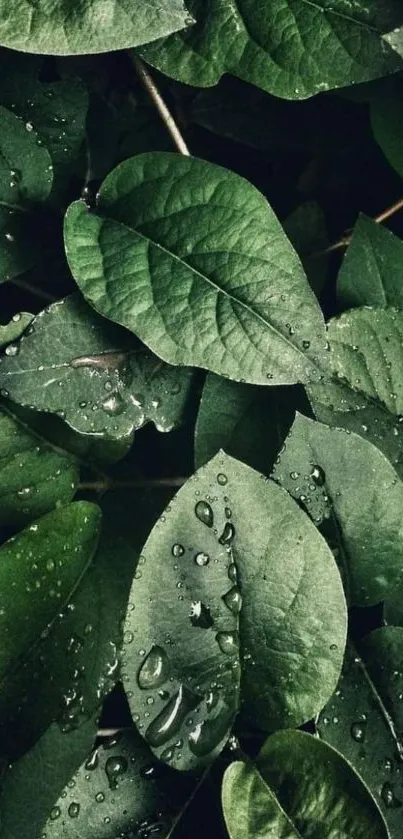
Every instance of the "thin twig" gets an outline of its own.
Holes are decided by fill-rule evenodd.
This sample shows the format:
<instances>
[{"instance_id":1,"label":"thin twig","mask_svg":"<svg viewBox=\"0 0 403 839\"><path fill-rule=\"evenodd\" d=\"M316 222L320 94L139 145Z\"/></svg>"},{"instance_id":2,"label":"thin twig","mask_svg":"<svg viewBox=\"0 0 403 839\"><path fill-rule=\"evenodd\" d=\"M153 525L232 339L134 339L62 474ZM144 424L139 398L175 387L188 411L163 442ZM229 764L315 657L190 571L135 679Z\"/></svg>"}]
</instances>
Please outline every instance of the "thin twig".
<instances>
[{"instance_id":1,"label":"thin twig","mask_svg":"<svg viewBox=\"0 0 403 839\"><path fill-rule=\"evenodd\" d=\"M153 479L145 479L121 480L105 477L105 480L81 482L78 486L78 490L83 491L91 491L100 492L123 489L136 489L168 487L181 487L186 481L187 477L173 477Z\"/></svg>"},{"instance_id":2,"label":"thin twig","mask_svg":"<svg viewBox=\"0 0 403 839\"><path fill-rule=\"evenodd\" d=\"M36 296L41 299L49 303L55 302L57 298L42 289L31 284L25 281L18 278L12 278L9 282L16 286L20 288L24 291Z\"/></svg>"},{"instance_id":3,"label":"thin twig","mask_svg":"<svg viewBox=\"0 0 403 839\"><path fill-rule=\"evenodd\" d=\"M381 224L403 208L403 198L402 198L373 218L374 223ZM352 233L349 233L341 238L340 240L315 254L315 256L322 256L346 247L351 243Z\"/></svg>"},{"instance_id":4,"label":"thin twig","mask_svg":"<svg viewBox=\"0 0 403 839\"><path fill-rule=\"evenodd\" d=\"M143 85L157 109L161 118L170 134L173 141L178 151L183 155L190 156L190 152L178 126L175 120L162 97L148 70L140 58L131 51L129 54L134 67Z\"/></svg>"}]
</instances>

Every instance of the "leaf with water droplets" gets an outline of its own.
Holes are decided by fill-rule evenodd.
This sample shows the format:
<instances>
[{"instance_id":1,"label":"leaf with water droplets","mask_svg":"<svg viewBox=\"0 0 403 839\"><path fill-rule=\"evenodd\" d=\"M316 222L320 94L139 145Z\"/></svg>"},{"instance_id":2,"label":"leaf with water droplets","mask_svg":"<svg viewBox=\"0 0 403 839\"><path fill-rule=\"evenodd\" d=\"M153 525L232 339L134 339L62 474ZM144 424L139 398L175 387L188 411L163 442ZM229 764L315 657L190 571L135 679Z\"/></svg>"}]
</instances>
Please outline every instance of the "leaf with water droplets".
<instances>
[{"instance_id":1,"label":"leaf with water droplets","mask_svg":"<svg viewBox=\"0 0 403 839\"><path fill-rule=\"evenodd\" d=\"M385 819L392 839L401 839L403 804L402 759L403 753L402 730L397 727L398 720L393 712L398 708L395 671L402 669L402 638L397 636L393 639L394 628L376 630L360 643L361 657L352 645L348 645L341 677L335 693L320 715L318 721L318 728L321 738L340 751L361 776L371 791ZM389 640L397 641L397 648L392 657L388 656L393 644L389 646ZM391 705L393 691L396 704ZM385 660L381 657L386 652ZM384 687L381 691L381 681Z\"/></svg>"},{"instance_id":2,"label":"leaf with water droplets","mask_svg":"<svg viewBox=\"0 0 403 839\"><path fill-rule=\"evenodd\" d=\"M403 308L403 296L400 267L403 260L403 242L386 228L364 215L360 215L354 228L351 241L343 261L337 280L338 296L344 308L371 306Z\"/></svg>"},{"instance_id":3,"label":"leaf with water droplets","mask_svg":"<svg viewBox=\"0 0 403 839\"><path fill-rule=\"evenodd\" d=\"M61 690L54 699L51 712L47 709L44 696L36 682L43 668L45 688L48 683L50 697L57 688L52 682L54 674L47 672L46 663L41 657L46 648L46 639L51 636L55 644L50 658L62 660L62 684L72 676L66 665L66 647L59 651L55 639L64 634L64 625L59 613L69 610L69 606L75 598L82 579L90 565L97 544L100 519L99 507L81 500L59 508L47 514L1 546L0 551L0 630L2 641L0 653L0 721L2 726L1 745L4 754L20 747L19 740L34 740L42 726L47 725L46 715L51 713L51 719L55 718L55 704L60 716L63 708ZM27 716L28 724L12 737L11 726L14 716L20 713ZM70 642L74 645L76 638L72 637ZM42 710L38 714L37 702ZM40 645L44 639L43 651Z\"/></svg>"},{"instance_id":4,"label":"leaf with water droplets","mask_svg":"<svg viewBox=\"0 0 403 839\"><path fill-rule=\"evenodd\" d=\"M16 341L23 333L33 319L34 315L26 312L21 312L14 315L8 324L0 325L0 348Z\"/></svg>"},{"instance_id":5,"label":"leaf with water droplets","mask_svg":"<svg viewBox=\"0 0 403 839\"><path fill-rule=\"evenodd\" d=\"M136 156L122 163L107 176L99 191L95 213L78 200L68 208L65 220L65 248L72 273L88 302L101 314L131 330L165 361L173 364L199 366L230 378L264 385L304 382L321 377L318 368L326 364L324 327L321 313L297 256L265 198L247 181L226 169L201 160L169 153L157 152Z\"/></svg>"},{"instance_id":6,"label":"leaf with water droplets","mask_svg":"<svg viewBox=\"0 0 403 839\"><path fill-rule=\"evenodd\" d=\"M80 433L114 440L128 438L148 421L152 421L160 431L170 431L180 420L184 410L193 373L190 369L169 367L150 353L128 332L114 325L97 315L79 295L75 294L53 304L36 316L16 347L17 351L12 356L5 354L0 360L0 387L9 399L22 405L59 415L74 429Z\"/></svg>"},{"instance_id":7,"label":"leaf with water droplets","mask_svg":"<svg viewBox=\"0 0 403 839\"><path fill-rule=\"evenodd\" d=\"M17 527L23 526L28 522L44 514L56 506L70 501L75 493L79 477L78 465L74 457L55 449L31 432L13 417L0 409L0 524Z\"/></svg>"},{"instance_id":8,"label":"leaf with water droplets","mask_svg":"<svg viewBox=\"0 0 403 839\"><path fill-rule=\"evenodd\" d=\"M231 839L251 839L267 837L286 839L375 839L389 839L389 834L381 814L369 790L352 767L336 750L309 734L297 731L284 731L269 737L257 757L255 765L236 762L227 767L223 780L222 801L225 820Z\"/></svg>"},{"instance_id":9,"label":"leaf with water droplets","mask_svg":"<svg viewBox=\"0 0 403 839\"><path fill-rule=\"evenodd\" d=\"M403 485L392 466L375 446L357 435L313 421L301 415L297 415L273 473L275 478L305 509L317 525L322 525L336 554L350 603L363 606L374 604L388 597L403 578Z\"/></svg>"},{"instance_id":10,"label":"leaf with water droplets","mask_svg":"<svg viewBox=\"0 0 403 839\"><path fill-rule=\"evenodd\" d=\"M399 60L391 48L382 42L382 35L402 23L403 19L399 5L389 0L378 9L379 3L368 4L362 0L356 0L352 3L341 0L323 4L302 0L296 3L274 0L268 5L257 4L248 0L190 0L189 7L197 22L195 26L144 47L140 51L147 61L169 76L190 85L208 87L216 84L224 73L231 73L277 96L289 99L305 98L330 89L347 86L382 76L399 67Z\"/></svg>"}]
</instances>

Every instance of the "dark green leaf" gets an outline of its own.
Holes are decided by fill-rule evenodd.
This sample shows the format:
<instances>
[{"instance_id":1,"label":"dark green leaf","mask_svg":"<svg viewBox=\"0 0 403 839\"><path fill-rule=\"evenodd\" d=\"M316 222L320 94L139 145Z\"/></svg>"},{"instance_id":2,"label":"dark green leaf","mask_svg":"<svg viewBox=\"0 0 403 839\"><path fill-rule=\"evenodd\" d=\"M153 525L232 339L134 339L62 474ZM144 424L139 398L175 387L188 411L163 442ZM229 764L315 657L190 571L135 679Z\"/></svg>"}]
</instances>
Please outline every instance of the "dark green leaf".
<instances>
[{"instance_id":1,"label":"dark green leaf","mask_svg":"<svg viewBox=\"0 0 403 839\"><path fill-rule=\"evenodd\" d=\"M223 804L224 814L231 839L265 839L270 836L276 839L346 839L388 839L388 832L384 821L370 793L354 770L337 751L308 734L296 731L284 731L274 735L267 740L257 758L257 768L238 762L234 763L226 770L223 788Z\"/></svg>"},{"instance_id":2,"label":"dark green leaf","mask_svg":"<svg viewBox=\"0 0 403 839\"><path fill-rule=\"evenodd\" d=\"M90 751L96 735L96 720L89 720L78 729L67 734L61 732L57 725L53 724L33 749L11 767L3 782L0 803L0 819L2 839L39 839L43 834L43 827L57 799L64 787L70 780Z\"/></svg>"},{"instance_id":3,"label":"dark green leaf","mask_svg":"<svg viewBox=\"0 0 403 839\"><path fill-rule=\"evenodd\" d=\"M168 75L188 84L206 87L216 84L223 73L228 72L254 84L277 96L292 99L304 98L326 90L366 81L391 72L399 66L399 60L381 40L381 36L402 23L401 5L395 0L387 0L380 9L376 3L368 7L363 0L357 0L352 9L344 0L315 4L305 0L289 0L285 5L278 0L262 6L250 0L230 0L224 4L219 0L189 0L188 7L198 23L191 29L145 47L140 52L149 62Z\"/></svg>"},{"instance_id":4,"label":"dark green leaf","mask_svg":"<svg viewBox=\"0 0 403 839\"><path fill-rule=\"evenodd\" d=\"M403 286L401 280L403 261L403 242L389 231L366 216L360 215L354 229L352 239L345 256L338 277L338 296L344 308L371 306L403 308Z\"/></svg>"},{"instance_id":5,"label":"dark green leaf","mask_svg":"<svg viewBox=\"0 0 403 839\"><path fill-rule=\"evenodd\" d=\"M20 527L63 503L69 502L74 497L79 477L77 463L72 456L64 455L60 450L56 450L32 433L14 418L0 409L0 524Z\"/></svg>"},{"instance_id":6,"label":"dark green leaf","mask_svg":"<svg viewBox=\"0 0 403 839\"><path fill-rule=\"evenodd\" d=\"M149 352L126 331L99 317L77 293L51 305L34 319L28 331L14 348L13 353L3 356L0 366L0 385L4 396L22 405L60 415L75 430L85 434L102 436L114 440L128 437L148 421L153 421L160 431L169 431L180 420L193 371L169 367Z\"/></svg>"},{"instance_id":7,"label":"dark green leaf","mask_svg":"<svg viewBox=\"0 0 403 839\"><path fill-rule=\"evenodd\" d=\"M85 297L97 311L133 331L162 358L170 363L200 366L222 375L259 384L293 383L319 377L317 366L325 363L323 320L299 261L266 200L252 185L230 171L203 161L168 153L142 154L121 164L104 181L98 197L98 214L91 213L83 202L75 202L68 210L65 223L66 252L72 272Z\"/></svg>"},{"instance_id":8,"label":"dark green leaf","mask_svg":"<svg viewBox=\"0 0 403 839\"><path fill-rule=\"evenodd\" d=\"M204 385L195 432L195 463L197 468L205 463L222 448L229 454L265 474L269 474L276 456L293 421L296 406L302 397L298 389L263 388L230 381L212 374L208 374Z\"/></svg>"},{"instance_id":9,"label":"dark green leaf","mask_svg":"<svg viewBox=\"0 0 403 839\"><path fill-rule=\"evenodd\" d=\"M403 542L401 525L403 514L403 485L393 468L380 451L363 438L340 429L328 427L298 414L274 470L274 476L287 491L302 504L317 525L334 518L335 545L340 566L345 577L351 603L362 605L374 604L386 598L403 578Z\"/></svg>"},{"instance_id":10,"label":"dark green leaf","mask_svg":"<svg viewBox=\"0 0 403 839\"><path fill-rule=\"evenodd\" d=\"M403 747L397 736L395 726L392 718L385 708L376 684L371 679L365 663L352 647L348 645L341 678L337 690L319 717L318 726L320 736L331 745L340 751L361 776L371 791L382 812L389 829L391 839L402 839L402 822L403 786L401 774ZM393 687L393 672L401 661L401 646L396 663L388 661L385 674L389 680L389 685Z\"/></svg>"},{"instance_id":11,"label":"dark green leaf","mask_svg":"<svg viewBox=\"0 0 403 839\"><path fill-rule=\"evenodd\" d=\"M360 646L360 650L367 666L370 677L376 685L383 703L392 720L394 721L400 740L399 754L403 761L403 628L392 626L378 628L363 639Z\"/></svg>"},{"instance_id":12,"label":"dark green leaf","mask_svg":"<svg viewBox=\"0 0 403 839\"><path fill-rule=\"evenodd\" d=\"M10 322L4 325L0 325L0 348L10 343L18 340L18 339L29 325L35 315L25 312L15 314Z\"/></svg>"},{"instance_id":13,"label":"dark green leaf","mask_svg":"<svg viewBox=\"0 0 403 839\"><path fill-rule=\"evenodd\" d=\"M144 548L133 585L125 629L123 671L137 725L161 758L183 768L208 760L221 748L231 727L236 708L239 675L238 616L241 603L240 628L243 701L247 715L262 728L299 724L309 718L320 708L334 689L340 670L345 640L346 619L344 598L338 572L329 548L306 516L283 491L246 466L220 453L183 486L154 528ZM172 717L172 725L165 725L177 704L179 710Z\"/></svg>"},{"instance_id":14,"label":"dark green leaf","mask_svg":"<svg viewBox=\"0 0 403 839\"><path fill-rule=\"evenodd\" d=\"M319 255L321 251L326 249L329 243L323 211L318 203L314 201L306 201L295 209L283 222L284 229L292 244L299 255L311 286L315 293L319 297L326 283L329 258L328 254Z\"/></svg>"},{"instance_id":15,"label":"dark green leaf","mask_svg":"<svg viewBox=\"0 0 403 839\"><path fill-rule=\"evenodd\" d=\"M403 155L402 148L403 126L402 93L402 86L399 76L396 82L393 78L390 85L371 101L370 110L372 129L374 137L390 165L403 177Z\"/></svg>"},{"instance_id":16,"label":"dark green leaf","mask_svg":"<svg viewBox=\"0 0 403 839\"><path fill-rule=\"evenodd\" d=\"M135 8L130 0L112 0L106 5L98 0L85 0L78 6L71 0L56 0L50 7L47 0L38 0L33 8L31 0L23 0L12 8L3 0L0 7L0 43L5 46L26 52L64 55L113 51L135 46L169 34L182 28L191 21L181 0L137 0Z\"/></svg>"}]
</instances>

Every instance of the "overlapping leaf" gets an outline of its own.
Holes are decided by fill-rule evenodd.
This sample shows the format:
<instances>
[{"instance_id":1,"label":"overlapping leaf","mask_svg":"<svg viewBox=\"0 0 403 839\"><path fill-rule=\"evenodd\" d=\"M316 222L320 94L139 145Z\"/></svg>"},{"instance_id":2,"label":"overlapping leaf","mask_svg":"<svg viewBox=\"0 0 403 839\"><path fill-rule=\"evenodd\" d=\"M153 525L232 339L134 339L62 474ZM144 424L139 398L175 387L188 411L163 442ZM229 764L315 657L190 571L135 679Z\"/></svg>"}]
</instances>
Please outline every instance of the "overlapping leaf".
<instances>
[{"instance_id":1,"label":"overlapping leaf","mask_svg":"<svg viewBox=\"0 0 403 839\"><path fill-rule=\"evenodd\" d=\"M354 227L352 239L345 256L338 277L338 295L345 308L365 306L371 306L403 308L403 292L401 280L401 274L403 262L403 242L388 230L362 214Z\"/></svg>"},{"instance_id":2,"label":"overlapping leaf","mask_svg":"<svg viewBox=\"0 0 403 839\"><path fill-rule=\"evenodd\" d=\"M65 222L66 253L73 274L87 301L103 315L130 329L168 363L200 366L230 378L258 384L279 384L318 380L326 359L323 320L299 260L267 202L253 186L229 171L199 160L168 153L143 154L124 162L107 177L100 190L95 214L81 201L70 205Z\"/></svg>"}]
</instances>

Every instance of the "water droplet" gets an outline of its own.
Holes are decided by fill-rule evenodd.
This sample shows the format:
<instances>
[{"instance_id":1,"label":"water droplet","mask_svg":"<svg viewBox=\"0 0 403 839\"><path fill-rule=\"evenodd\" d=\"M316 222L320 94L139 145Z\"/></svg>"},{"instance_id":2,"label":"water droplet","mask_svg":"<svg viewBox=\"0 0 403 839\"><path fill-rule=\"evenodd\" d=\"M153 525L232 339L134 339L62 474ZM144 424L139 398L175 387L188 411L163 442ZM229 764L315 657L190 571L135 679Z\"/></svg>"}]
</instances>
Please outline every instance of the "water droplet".
<instances>
[{"instance_id":1,"label":"water droplet","mask_svg":"<svg viewBox=\"0 0 403 839\"><path fill-rule=\"evenodd\" d=\"M152 648L140 668L138 675L138 683L140 688L146 690L158 687L166 682L170 673L170 666L168 656L161 646L155 645Z\"/></svg>"},{"instance_id":2,"label":"water droplet","mask_svg":"<svg viewBox=\"0 0 403 839\"><path fill-rule=\"evenodd\" d=\"M177 543L173 545L172 550L172 555L176 558L180 557L184 554L185 550L183 546L181 544Z\"/></svg>"},{"instance_id":3,"label":"water droplet","mask_svg":"<svg viewBox=\"0 0 403 839\"><path fill-rule=\"evenodd\" d=\"M203 552L200 552L196 554L195 558L195 562L199 567L203 567L209 564L210 558L208 554Z\"/></svg>"},{"instance_id":4,"label":"water droplet","mask_svg":"<svg viewBox=\"0 0 403 839\"><path fill-rule=\"evenodd\" d=\"M68 811L68 815L72 818L77 818L79 814L80 810L80 804L77 802L72 802L69 806Z\"/></svg>"},{"instance_id":5,"label":"water droplet","mask_svg":"<svg viewBox=\"0 0 403 839\"><path fill-rule=\"evenodd\" d=\"M148 727L145 736L150 745L154 747L162 746L173 736L177 733L185 718L192 710L196 708L199 702L199 698L185 687L181 685L178 692L172 697L164 708Z\"/></svg>"},{"instance_id":6,"label":"water droplet","mask_svg":"<svg viewBox=\"0 0 403 839\"><path fill-rule=\"evenodd\" d=\"M238 578L237 569L235 563L231 563L228 568L228 577L231 582L236 583L237 583Z\"/></svg>"},{"instance_id":7,"label":"water droplet","mask_svg":"<svg viewBox=\"0 0 403 839\"><path fill-rule=\"evenodd\" d=\"M217 482L222 486L226 485L228 481L227 476L223 473L219 473L217 476Z\"/></svg>"},{"instance_id":8,"label":"water droplet","mask_svg":"<svg viewBox=\"0 0 403 839\"><path fill-rule=\"evenodd\" d=\"M85 763L85 769L90 771L95 770L98 766L99 761L98 752L96 749L90 756Z\"/></svg>"},{"instance_id":9,"label":"water droplet","mask_svg":"<svg viewBox=\"0 0 403 839\"><path fill-rule=\"evenodd\" d=\"M303 349L308 350L310 348L310 344L311 345L309 340L304 340L303 339L302 344Z\"/></svg>"},{"instance_id":10,"label":"water droplet","mask_svg":"<svg viewBox=\"0 0 403 839\"><path fill-rule=\"evenodd\" d=\"M123 640L124 644L129 644L133 641L134 637L133 632L132 632L128 630L124 632L123 636Z\"/></svg>"},{"instance_id":11,"label":"water droplet","mask_svg":"<svg viewBox=\"0 0 403 839\"><path fill-rule=\"evenodd\" d=\"M402 802L395 795L393 787L389 782L385 782L382 787L381 792L381 797L386 807L390 809L396 809L402 807Z\"/></svg>"},{"instance_id":12,"label":"water droplet","mask_svg":"<svg viewBox=\"0 0 403 839\"><path fill-rule=\"evenodd\" d=\"M101 803L105 800L105 796L103 792L98 792L95 796L95 800L97 803Z\"/></svg>"},{"instance_id":13,"label":"water droplet","mask_svg":"<svg viewBox=\"0 0 403 839\"><path fill-rule=\"evenodd\" d=\"M51 572L55 570L55 563L53 559L49 558L46 563L46 570L49 572Z\"/></svg>"},{"instance_id":14,"label":"water droplet","mask_svg":"<svg viewBox=\"0 0 403 839\"><path fill-rule=\"evenodd\" d=\"M25 128L30 134L33 130L33 124L30 122L26 122L25 124Z\"/></svg>"},{"instance_id":15,"label":"water droplet","mask_svg":"<svg viewBox=\"0 0 403 839\"><path fill-rule=\"evenodd\" d=\"M118 392L110 394L101 404L102 409L108 414L113 416L121 414L125 408L125 403L121 395Z\"/></svg>"},{"instance_id":16,"label":"water droplet","mask_svg":"<svg viewBox=\"0 0 403 839\"><path fill-rule=\"evenodd\" d=\"M223 597L224 602L233 614L237 615L241 611L242 603L242 596L240 590L238 586L233 586Z\"/></svg>"},{"instance_id":17,"label":"water droplet","mask_svg":"<svg viewBox=\"0 0 403 839\"><path fill-rule=\"evenodd\" d=\"M216 634L216 639L220 648L222 652L228 655L235 655L238 653L239 645L239 637L237 632L220 632Z\"/></svg>"},{"instance_id":18,"label":"water droplet","mask_svg":"<svg viewBox=\"0 0 403 839\"><path fill-rule=\"evenodd\" d=\"M19 346L15 344L11 344L7 346L5 350L5 354L10 357L15 357L19 352Z\"/></svg>"},{"instance_id":19,"label":"water droplet","mask_svg":"<svg viewBox=\"0 0 403 839\"><path fill-rule=\"evenodd\" d=\"M108 778L110 789L116 789L118 784L118 777L126 772L128 767L128 763L126 758L122 756L112 756L107 759L105 766L105 771Z\"/></svg>"},{"instance_id":20,"label":"water droplet","mask_svg":"<svg viewBox=\"0 0 403 839\"><path fill-rule=\"evenodd\" d=\"M215 718L206 720L196 725L189 735L189 746L191 751L197 756L201 757L209 753L220 744L220 743L226 736L230 729L233 718L233 712L227 705L223 703L223 707Z\"/></svg>"},{"instance_id":21,"label":"water droplet","mask_svg":"<svg viewBox=\"0 0 403 839\"><path fill-rule=\"evenodd\" d=\"M364 742L366 733L365 720L360 722L356 722L352 724L350 730L352 738L357 742L362 743Z\"/></svg>"},{"instance_id":22,"label":"water droplet","mask_svg":"<svg viewBox=\"0 0 403 839\"><path fill-rule=\"evenodd\" d=\"M230 545L235 537L235 529L234 525L230 522L226 522L224 526L223 532L219 538L219 543L222 545Z\"/></svg>"},{"instance_id":23,"label":"water droplet","mask_svg":"<svg viewBox=\"0 0 403 839\"><path fill-rule=\"evenodd\" d=\"M53 807L50 813L50 818L52 821L57 820L60 816L61 812L59 807L58 806L54 806L56 807Z\"/></svg>"},{"instance_id":24,"label":"water droplet","mask_svg":"<svg viewBox=\"0 0 403 839\"><path fill-rule=\"evenodd\" d=\"M190 616L190 621L193 626L201 628L206 629L210 628L214 622L209 608L204 605L201 601L193 601L191 604Z\"/></svg>"},{"instance_id":25,"label":"water droplet","mask_svg":"<svg viewBox=\"0 0 403 839\"><path fill-rule=\"evenodd\" d=\"M322 486L325 484L326 478L324 470L318 465L314 465L311 472L311 477L317 486Z\"/></svg>"},{"instance_id":26,"label":"water droplet","mask_svg":"<svg viewBox=\"0 0 403 839\"><path fill-rule=\"evenodd\" d=\"M200 521L206 525L211 528L214 523L214 516L213 511L210 505L206 501L198 501L195 507L195 513L197 517Z\"/></svg>"}]
</instances>

